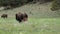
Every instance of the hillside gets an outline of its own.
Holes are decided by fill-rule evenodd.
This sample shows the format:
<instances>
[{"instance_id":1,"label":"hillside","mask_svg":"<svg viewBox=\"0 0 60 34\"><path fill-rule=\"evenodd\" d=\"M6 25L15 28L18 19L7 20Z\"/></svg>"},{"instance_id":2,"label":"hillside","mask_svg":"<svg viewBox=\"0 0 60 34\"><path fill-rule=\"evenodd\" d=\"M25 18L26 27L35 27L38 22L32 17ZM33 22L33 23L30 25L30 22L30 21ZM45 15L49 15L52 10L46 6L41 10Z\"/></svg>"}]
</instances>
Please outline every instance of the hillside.
<instances>
[{"instance_id":1,"label":"hillside","mask_svg":"<svg viewBox=\"0 0 60 34\"><path fill-rule=\"evenodd\" d=\"M15 15L15 13L20 12L26 12L29 16L30 17L59 17L58 13L56 12L58 11L52 11L50 10L51 6L50 8L51 4L49 1L49 3L39 4L40 3L33 4L29 4L22 6L18 8L16 8L12 10L5 10L7 11L3 10L2 11L1 10L0 15L3 13L6 13L10 15L10 17L14 17ZM30 14L31 11L32 14Z\"/></svg>"}]
</instances>

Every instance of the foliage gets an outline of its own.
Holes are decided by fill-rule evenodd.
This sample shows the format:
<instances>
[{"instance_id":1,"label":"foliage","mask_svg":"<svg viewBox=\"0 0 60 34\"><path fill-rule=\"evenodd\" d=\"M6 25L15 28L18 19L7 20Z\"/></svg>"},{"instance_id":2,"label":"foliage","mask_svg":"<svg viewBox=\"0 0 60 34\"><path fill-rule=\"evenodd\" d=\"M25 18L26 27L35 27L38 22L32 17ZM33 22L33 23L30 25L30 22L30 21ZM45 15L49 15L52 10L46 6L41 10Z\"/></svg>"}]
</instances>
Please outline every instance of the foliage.
<instances>
[{"instance_id":1,"label":"foliage","mask_svg":"<svg viewBox=\"0 0 60 34\"><path fill-rule=\"evenodd\" d=\"M52 11L60 9L60 0L54 0L52 4L52 6L51 10L54 10Z\"/></svg>"},{"instance_id":2,"label":"foliage","mask_svg":"<svg viewBox=\"0 0 60 34\"><path fill-rule=\"evenodd\" d=\"M7 7L5 6L17 7L25 4L26 3L30 2L32 0L0 0L0 6L2 6Z\"/></svg>"}]
</instances>

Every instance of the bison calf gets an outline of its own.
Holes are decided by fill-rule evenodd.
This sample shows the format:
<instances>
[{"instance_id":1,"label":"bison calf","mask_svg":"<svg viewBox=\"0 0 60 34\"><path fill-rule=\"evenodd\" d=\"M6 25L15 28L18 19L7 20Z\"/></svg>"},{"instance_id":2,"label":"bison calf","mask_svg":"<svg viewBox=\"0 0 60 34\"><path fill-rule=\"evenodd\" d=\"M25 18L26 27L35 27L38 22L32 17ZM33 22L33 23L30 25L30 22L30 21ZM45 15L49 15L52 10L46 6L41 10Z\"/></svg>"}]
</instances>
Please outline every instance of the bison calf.
<instances>
[{"instance_id":1,"label":"bison calf","mask_svg":"<svg viewBox=\"0 0 60 34\"><path fill-rule=\"evenodd\" d=\"M28 17L28 16L25 12L23 15L23 21L27 21Z\"/></svg>"}]
</instances>

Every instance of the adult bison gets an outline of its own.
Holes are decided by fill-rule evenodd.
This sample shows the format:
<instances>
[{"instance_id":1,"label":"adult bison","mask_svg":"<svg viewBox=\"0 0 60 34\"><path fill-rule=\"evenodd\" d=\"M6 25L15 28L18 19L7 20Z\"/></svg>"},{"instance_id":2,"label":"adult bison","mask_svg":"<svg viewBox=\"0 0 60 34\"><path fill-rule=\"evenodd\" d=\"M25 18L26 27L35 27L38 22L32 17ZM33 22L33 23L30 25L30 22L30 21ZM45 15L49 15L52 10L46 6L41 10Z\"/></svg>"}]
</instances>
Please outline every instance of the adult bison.
<instances>
[{"instance_id":1,"label":"adult bison","mask_svg":"<svg viewBox=\"0 0 60 34\"><path fill-rule=\"evenodd\" d=\"M19 13L16 14L16 20L20 22L18 23L22 22L23 16L23 14L19 12Z\"/></svg>"},{"instance_id":2,"label":"adult bison","mask_svg":"<svg viewBox=\"0 0 60 34\"><path fill-rule=\"evenodd\" d=\"M9 16L7 14L3 14L2 13L1 18L7 18Z\"/></svg>"},{"instance_id":3,"label":"adult bison","mask_svg":"<svg viewBox=\"0 0 60 34\"><path fill-rule=\"evenodd\" d=\"M19 23L23 21L26 21L28 17L28 16L25 12L24 14L20 12L16 14L16 20L20 22Z\"/></svg>"}]
</instances>

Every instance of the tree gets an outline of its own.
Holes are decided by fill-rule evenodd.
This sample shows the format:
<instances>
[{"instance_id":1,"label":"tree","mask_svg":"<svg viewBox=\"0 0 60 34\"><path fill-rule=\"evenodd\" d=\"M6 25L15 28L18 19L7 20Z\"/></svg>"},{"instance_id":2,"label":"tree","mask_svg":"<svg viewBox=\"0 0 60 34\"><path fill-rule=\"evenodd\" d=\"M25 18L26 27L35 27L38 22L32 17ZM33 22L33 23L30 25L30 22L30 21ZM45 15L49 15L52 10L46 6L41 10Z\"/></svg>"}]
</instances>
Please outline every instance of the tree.
<instances>
[{"instance_id":1,"label":"tree","mask_svg":"<svg viewBox=\"0 0 60 34\"><path fill-rule=\"evenodd\" d=\"M0 0L0 6L4 6L5 7L10 6L15 8L16 7L26 4L30 2L32 2L32 0Z\"/></svg>"}]
</instances>

